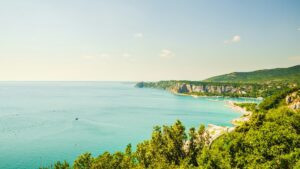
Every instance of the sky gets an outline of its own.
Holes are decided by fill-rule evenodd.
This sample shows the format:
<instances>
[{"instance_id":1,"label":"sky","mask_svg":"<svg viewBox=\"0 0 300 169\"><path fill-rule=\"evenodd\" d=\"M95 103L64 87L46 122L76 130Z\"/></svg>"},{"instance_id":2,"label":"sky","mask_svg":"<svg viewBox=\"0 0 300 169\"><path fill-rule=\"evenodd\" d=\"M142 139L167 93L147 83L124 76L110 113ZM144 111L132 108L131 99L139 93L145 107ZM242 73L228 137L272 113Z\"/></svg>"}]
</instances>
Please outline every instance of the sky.
<instances>
[{"instance_id":1,"label":"sky","mask_svg":"<svg viewBox=\"0 0 300 169\"><path fill-rule=\"evenodd\" d=\"M300 64L300 0L294 0L197 0L71 0L0 0L0 81L139 81L176 80L201 80L213 76L236 71L250 71L260 69L280 67L287 67Z\"/></svg>"}]
</instances>

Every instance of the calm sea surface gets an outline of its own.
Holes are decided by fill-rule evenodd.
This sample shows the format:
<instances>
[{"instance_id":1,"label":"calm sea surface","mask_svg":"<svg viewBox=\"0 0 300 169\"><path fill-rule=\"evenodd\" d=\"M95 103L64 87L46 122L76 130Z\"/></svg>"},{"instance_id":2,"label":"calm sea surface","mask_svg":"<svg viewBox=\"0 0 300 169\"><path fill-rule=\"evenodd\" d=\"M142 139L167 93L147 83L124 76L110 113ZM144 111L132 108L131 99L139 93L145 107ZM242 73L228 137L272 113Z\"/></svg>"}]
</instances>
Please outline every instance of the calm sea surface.
<instances>
[{"instance_id":1,"label":"calm sea surface","mask_svg":"<svg viewBox=\"0 0 300 169\"><path fill-rule=\"evenodd\" d=\"M0 82L0 169L26 169L37 168L41 166L46 166L58 160L66 160L71 162L80 154L89 151L95 156L105 151L113 152L119 150L123 150L129 142L135 145L145 139L149 139L153 126L156 125L172 124L176 119L180 119L186 127L197 127L201 124L211 124L231 126L230 121L241 115L227 107L225 101L229 99L211 97L201 98L195 98L187 96L177 96L162 90L152 89L140 89L134 87L134 83L112 82ZM257 101L249 99L230 99L237 101Z\"/></svg>"}]
</instances>

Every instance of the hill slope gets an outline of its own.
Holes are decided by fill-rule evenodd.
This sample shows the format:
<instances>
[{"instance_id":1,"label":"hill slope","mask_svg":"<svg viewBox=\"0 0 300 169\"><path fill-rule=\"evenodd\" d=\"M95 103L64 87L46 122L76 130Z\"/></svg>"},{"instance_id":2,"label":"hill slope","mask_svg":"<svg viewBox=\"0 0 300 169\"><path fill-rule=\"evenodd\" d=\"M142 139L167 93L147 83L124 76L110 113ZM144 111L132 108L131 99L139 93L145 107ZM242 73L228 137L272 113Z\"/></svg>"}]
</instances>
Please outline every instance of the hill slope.
<instances>
[{"instance_id":1,"label":"hill slope","mask_svg":"<svg viewBox=\"0 0 300 169\"><path fill-rule=\"evenodd\" d=\"M209 78L203 81L208 82L216 82L247 83L257 83L278 82L293 82L300 83L300 65L297 65L292 67L287 68L283 68L269 69L259 70L251 72L235 72L223 75L221 75Z\"/></svg>"}]
</instances>

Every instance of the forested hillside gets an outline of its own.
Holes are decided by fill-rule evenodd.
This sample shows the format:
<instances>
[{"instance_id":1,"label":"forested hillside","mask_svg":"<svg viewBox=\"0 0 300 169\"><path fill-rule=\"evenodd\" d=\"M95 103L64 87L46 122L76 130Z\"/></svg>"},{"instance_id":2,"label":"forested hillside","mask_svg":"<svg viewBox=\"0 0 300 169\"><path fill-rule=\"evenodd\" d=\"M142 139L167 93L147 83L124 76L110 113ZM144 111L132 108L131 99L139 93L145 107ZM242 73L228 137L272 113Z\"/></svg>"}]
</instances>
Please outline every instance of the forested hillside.
<instances>
[{"instance_id":1,"label":"forested hillside","mask_svg":"<svg viewBox=\"0 0 300 169\"><path fill-rule=\"evenodd\" d=\"M223 75L212 77L205 80L203 81L210 82L220 82L241 83L263 83L278 82L282 82L299 83L300 81L300 65L299 65L287 68L285 68L267 69L254 71L252 72L235 72Z\"/></svg>"},{"instance_id":2,"label":"forested hillside","mask_svg":"<svg viewBox=\"0 0 300 169\"><path fill-rule=\"evenodd\" d=\"M140 82L136 84L137 87L142 88L157 88L167 90L174 93L178 94L182 94L202 96L218 96L241 97L266 97L270 96L274 93L288 88L292 88L300 85L300 65L288 68L283 68L260 70L252 72L236 72L224 75L222 75L210 78L203 81L172 80L168 81L148 82Z\"/></svg>"}]
</instances>

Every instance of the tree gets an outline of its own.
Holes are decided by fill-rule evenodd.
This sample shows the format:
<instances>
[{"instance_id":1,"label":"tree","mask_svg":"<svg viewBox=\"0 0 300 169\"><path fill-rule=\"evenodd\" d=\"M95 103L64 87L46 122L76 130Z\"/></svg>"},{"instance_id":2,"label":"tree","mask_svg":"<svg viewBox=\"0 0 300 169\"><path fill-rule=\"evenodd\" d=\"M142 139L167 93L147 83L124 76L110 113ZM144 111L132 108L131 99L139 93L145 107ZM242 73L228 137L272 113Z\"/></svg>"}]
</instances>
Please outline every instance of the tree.
<instances>
[{"instance_id":1,"label":"tree","mask_svg":"<svg viewBox=\"0 0 300 169\"><path fill-rule=\"evenodd\" d=\"M59 161L54 164L54 169L69 169L70 168L69 164L65 161L62 163Z\"/></svg>"},{"instance_id":2,"label":"tree","mask_svg":"<svg viewBox=\"0 0 300 169\"><path fill-rule=\"evenodd\" d=\"M90 169L92 165L93 161L93 156L92 158L91 153L85 153L81 155L74 161L73 169L74 168L75 169Z\"/></svg>"}]
</instances>

